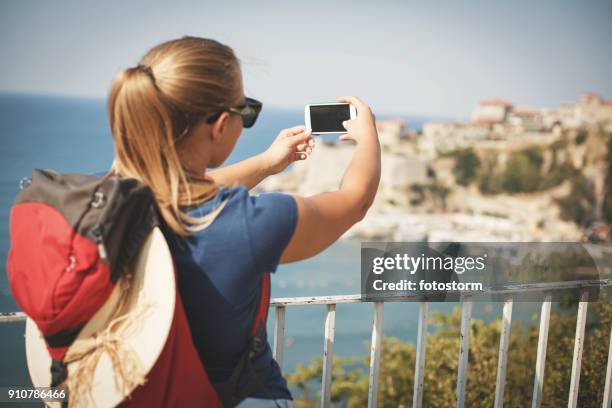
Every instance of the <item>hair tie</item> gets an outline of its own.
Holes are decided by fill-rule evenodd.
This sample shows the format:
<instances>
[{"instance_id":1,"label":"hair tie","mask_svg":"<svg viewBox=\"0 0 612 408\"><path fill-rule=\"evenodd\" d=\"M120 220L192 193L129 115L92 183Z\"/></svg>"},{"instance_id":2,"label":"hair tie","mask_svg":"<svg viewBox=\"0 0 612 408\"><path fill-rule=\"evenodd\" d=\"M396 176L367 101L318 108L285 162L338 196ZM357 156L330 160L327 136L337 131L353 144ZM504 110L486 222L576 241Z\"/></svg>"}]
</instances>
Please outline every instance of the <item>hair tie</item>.
<instances>
[{"instance_id":1,"label":"hair tie","mask_svg":"<svg viewBox=\"0 0 612 408\"><path fill-rule=\"evenodd\" d=\"M155 77L152 70L150 66L145 65L141 64L138 64L135 68L143 72L144 72L148 75L155 81Z\"/></svg>"}]
</instances>

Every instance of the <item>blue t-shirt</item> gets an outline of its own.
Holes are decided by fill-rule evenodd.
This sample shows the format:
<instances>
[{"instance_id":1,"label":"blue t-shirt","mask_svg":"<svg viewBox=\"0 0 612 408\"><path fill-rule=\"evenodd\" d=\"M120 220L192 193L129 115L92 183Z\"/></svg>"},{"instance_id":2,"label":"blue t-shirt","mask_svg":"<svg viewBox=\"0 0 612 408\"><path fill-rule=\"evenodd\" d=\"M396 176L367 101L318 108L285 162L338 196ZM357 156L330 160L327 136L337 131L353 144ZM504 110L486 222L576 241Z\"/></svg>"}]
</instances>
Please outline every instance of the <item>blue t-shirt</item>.
<instances>
[{"instance_id":1,"label":"blue t-shirt","mask_svg":"<svg viewBox=\"0 0 612 408\"><path fill-rule=\"evenodd\" d=\"M297 221L297 209L295 201L291 196L278 193L268 193L252 197L244 187L232 188L221 188L213 199L189 211L190 216L203 216L219 205L225 198L229 200L210 226L185 238L181 238L166 230L166 236L176 264L178 285L195 345L211 381L218 382L227 380L247 346L250 330L257 311L262 285L263 272L276 272L280 257L292 236ZM255 367L271 366L271 373L263 388L249 397L272 399L292 398L277 362L273 359L269 341L254 362Z\"/></svg>"}]
</instances>

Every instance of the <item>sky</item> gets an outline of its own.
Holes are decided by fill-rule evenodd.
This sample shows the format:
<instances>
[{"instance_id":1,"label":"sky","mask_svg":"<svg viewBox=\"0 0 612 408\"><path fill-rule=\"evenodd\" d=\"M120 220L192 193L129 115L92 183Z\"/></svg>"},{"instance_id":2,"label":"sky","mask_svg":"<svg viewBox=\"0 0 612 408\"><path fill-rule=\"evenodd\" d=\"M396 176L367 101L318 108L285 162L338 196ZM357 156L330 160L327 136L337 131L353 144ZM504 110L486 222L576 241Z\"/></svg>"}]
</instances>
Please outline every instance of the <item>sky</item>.
<instances>
[{"instance_id":1,"label":"sky","mask_svg":"<svg viewBox=\"0 0 612 408\"><path fill-rule=\"evenodd\" d=\"M247 1L68 1L0 0L0 91L38 93L104 98L117 71L133 65L151 47L163 41L187 35L214 38L232 47L241 60L246 93L273 107L299 109L308 103L332 101L345 94L357 95L370 104L375 113L442 117L458 119L467 117L478 101L493 97L503 97L518 105L555 107L562 103L576 101L583 92L594 91L612 99L612 1L438 1Z\"/></svg>"}]
</instances>

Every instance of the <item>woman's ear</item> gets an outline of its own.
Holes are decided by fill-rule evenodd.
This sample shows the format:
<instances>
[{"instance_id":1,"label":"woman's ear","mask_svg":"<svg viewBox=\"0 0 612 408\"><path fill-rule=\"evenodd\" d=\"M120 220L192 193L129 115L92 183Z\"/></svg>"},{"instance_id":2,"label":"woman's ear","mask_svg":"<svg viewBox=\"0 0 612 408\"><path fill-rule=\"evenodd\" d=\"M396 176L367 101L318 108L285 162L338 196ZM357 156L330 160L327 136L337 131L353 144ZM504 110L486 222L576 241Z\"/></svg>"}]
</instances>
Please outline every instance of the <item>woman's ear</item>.
<instances>
[{"instance_id":1,"label":"woman's ear","mask_svg":"<svg viewBox=\"0 0 612 408\"><path fill-rule=\"evenodd\" d=\"M230 114L227 112L223 112L216 121L212 124L211 131L211 138L213 143L215 143L223 138L227 129L229 122Z\"/></svg>"}]
</instances>

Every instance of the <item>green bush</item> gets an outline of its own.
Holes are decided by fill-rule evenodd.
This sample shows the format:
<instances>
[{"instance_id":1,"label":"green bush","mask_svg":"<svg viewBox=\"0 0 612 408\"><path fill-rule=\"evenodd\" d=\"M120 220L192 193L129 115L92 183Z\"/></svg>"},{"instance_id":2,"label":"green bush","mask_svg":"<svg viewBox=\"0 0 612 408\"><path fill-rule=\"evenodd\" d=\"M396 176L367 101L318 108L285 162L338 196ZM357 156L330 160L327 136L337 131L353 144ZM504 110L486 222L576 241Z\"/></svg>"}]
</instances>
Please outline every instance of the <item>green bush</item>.
<instances>
[{"instance_id":1,"label":"green bush","mask_svg":"<svg viewBox=\"0 0 612 408\"><path fill-rule=\"evenodd\" d=\"M459 351L460 308L450 314L432 313L430 320L436 331L428 335L423 403L424 407L455 407L455 392ZM602 404L610 328L612 323L612 302L589 303L589 318L582 361L578 406L585 407L598 406ZM466 390L466 407L492 406L494 400L500 330L501 324L500 320L488 323L473 318L471 325L468 378ZM566 405L569 391L576 318L575 305L572 313L551 313L542 403L542 407L557 407ZM378 398L378 407L408 407L412 405L412 398L416 352L414 344L401 341L397 339L385 337L382 342ZM524 328L516 321L511 329L504 403L506 407L523 407L531 401L539 327L533 326ZM368 374L361 368L355 368L356 359L334 359L331 394L333 402L350 408L367 406ZM313 389L320 384L322 373L322 359L317 357L309 366L300 365L293 374L287 376L289 383L297 387L301 393L296 399L296 408L314 407L319 405L319 394ZM365 367L369 366L369 355L361 358Z\"/></svg>"},{"instance_id":2,"label":"green bush","mask_svg":"<svg viewBox=\"0 0 612 408\"><path fill-rule=\"evenodd\" d=\"M542 174L543 156L542 148L532 147L511 154L503 170L497 170L495 163L481 167L477 176L479 190L484 194L514 193L528 193L542 191L556 186L567 180L577 177L580 173L570 162L558 163L556 153L558 148L553 149L552 164L548 173Z\"/></svg>"},{"instance_id":3,"label":"green bush","mask_svg":"<svg viewBox=\"0 0 612 408\"><path fill-rule=\"evenodd\" d=\"M458 184L466 186L476 179L477 171L480 164L480 160L472 148L465 149L454 152L455 164L453 168L453 173L455 180Z\"/></svg>"},{"instance_id":4,"label":"green bush","mask_svg":"<svg viewBox=\"0 0 612 408\"><path fill-rule=\"evenodd\" d=\"M576 145L580 145L584 143L588 137L588 132L585 130L581 130L577 135L575 139L575 143Z\"/></svg>"},{"instance_id":5,"label":"green bush","mask_svg":"<svg viewBox=\"0 0 612 408\"><path fill-rule=\"evenodd\" d=\"M541 181L541 175L542 155L540 150L530 148L515 153L511 155L502 174L501 184L504 191L511 193L525 193L537 191Z\"/></svg>"},{"instance_id":6,"label":"green bush","mask_svg":"<svg viewBox=\"0 0 612 408\"><path fill-rule=\"evenodd\" d=\"M568 221L572 221L578 225L586 227L593 221L595 197L594 188L591 182L583 176L573 178L570 193L565 197L556 200L561 210L561 218Z\"/></svg>"},{"instance_id":7,"label":"green bush","mask_svg":"<svg viewBox=\"0 0 612 408\"><path fill-rule=\"evenodd\" d=\"M451 191L451 189L436 181L433 181L427 184L421 184L417 183L411 184L409 188L410 196L410 204L414 206L421 205L427 200L431 200L436 207L444 209L446 208L446 200Z\"/></svg>"},{"instance_id":8,"label":"green bush","mask_svg":"<svg viewBox=\"0 0 612 408\"><path fill-rule=\"evenodd\" d=\"M539 188L541 190L545 190L557 186L563 182L567 180L571 180L579 176L580 172L571 164L566 162L567 163L557 164L555 163L550 169L548 173L542 177Z\"/></svg>"},{"instance_id":9,"label":"green bush","mask_svg":"<svg viewBox=\"0 0 612 408\"><path fill-rule=\"evenodd\" d=\"M499 194L504 192L501 181L501 175L496 172L492 171L490 172L482 172L478 180L478 186L481 193L489 195Z\"/></svg>"}]
</instances>

